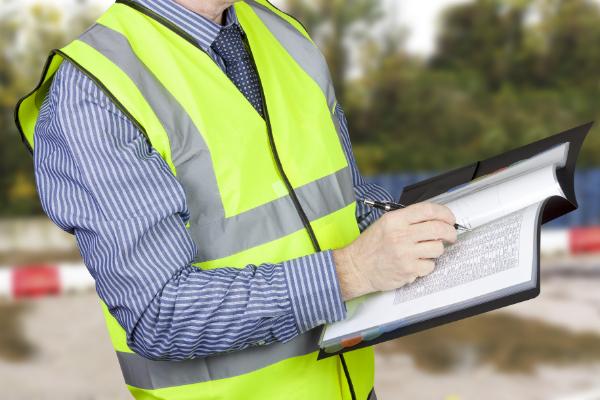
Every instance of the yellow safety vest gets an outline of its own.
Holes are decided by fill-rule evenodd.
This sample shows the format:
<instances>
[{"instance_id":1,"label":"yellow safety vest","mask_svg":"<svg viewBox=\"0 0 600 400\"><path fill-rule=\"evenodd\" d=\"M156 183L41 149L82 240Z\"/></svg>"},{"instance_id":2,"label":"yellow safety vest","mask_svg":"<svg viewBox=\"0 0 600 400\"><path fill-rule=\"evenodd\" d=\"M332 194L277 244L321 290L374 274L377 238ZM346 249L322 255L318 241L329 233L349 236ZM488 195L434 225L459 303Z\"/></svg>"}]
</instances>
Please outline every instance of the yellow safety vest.
<instances>
[{"instance_id":1,"label":"yellow safety vest","mask_svg":"<svg viewBox=\"0 0 600 400\"><path fill-rule=\"evenodd\" d=\"M264 0L245 0L234 6L260 77L267 117L263 119L218 66L188 35L160 16L136 3L119 0L102 15L93 26L64 48L52 51L39 86L17 104L16 117L24 142L33 153L35 123L55 72L63 60L69 60L94 81L135 124L165 161L184 189L191 216L186 227L199 249L193 265L199 268L244 267L249 264L276 263L324 250L344 247L359 235L355 214L356 205L349 166L343 150L338 122L334 114L336 100L328 69L323 56L299 23ZM184 361L157 361L143 358L129 348L125 331L102 302L109 332L127 385L136 399L194 400L209 399L351 399L341 359L336 356L317 361L319 327L284 344L280 343ZM372 348L345 353L345 360L357 399L367 399L373 387L374 365Z\"/></svg>"}]
</instances>

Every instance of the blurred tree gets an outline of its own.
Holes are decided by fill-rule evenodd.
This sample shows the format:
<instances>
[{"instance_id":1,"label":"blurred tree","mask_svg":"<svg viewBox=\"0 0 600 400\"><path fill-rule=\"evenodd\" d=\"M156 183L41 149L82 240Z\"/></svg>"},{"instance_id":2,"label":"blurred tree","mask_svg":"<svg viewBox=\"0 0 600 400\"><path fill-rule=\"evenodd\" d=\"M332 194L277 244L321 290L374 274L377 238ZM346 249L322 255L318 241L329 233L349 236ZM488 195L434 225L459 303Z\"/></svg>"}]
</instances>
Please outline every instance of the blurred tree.
<instances>
[{"instance_id":1,"label":"blurred tree","mask_svg":"<svg viewBox=\"0 0 600 400\"><path fill-rule=\"evenodd\" d=\"M517 1L497 0L479 0L474 2L450 8L444 14L441 32L438 38L438 49L431 62L434 68L472 70L484 77L489 89L498 91L502 85L514 84L526 87L554 87L560 84L585 84L598 81L599 72L597 66L600 61L600 51L594 44L600 40L600 12L597 1L589 0L521 0Z\"/></svg>"},{"instance_id":2,"label":"blurred tree","mask_svg":"<svg viewBox=\"0 0 600 400\"><path fill-rule=\"evenodd\" d=\"M442 29L438 39L438 46L437 51L431 62L434 67L458 70L472 70L484 78L487 85L490 89L498 89L505 83L513 79L527 64L523 62L528 59L527 49L525 45L526 27L524 22L531 5L531 1L512 2L495 0L480 0L473 3L469 3L448 9L444 15Z\"/></svg>"},{"instance_id":3,"label":"blurred tree","mask_svg":"<svg viewBox=\"0 0 600 400\"><path fill-rule=\"evenodd\" d=\"M543 72L544 81L554 85L566 84L587 87L591 84L594 90L598 89L600 82L600 49L598 45L600 41L600 11L597 2L590 0L544 0L541 5L541 11L543 18L540 25L540 29L545 39L545 52L542 64L544 68Z\"/></svg>"},{"instance_id":4,"label":"blurred tree","mask_svg":"<svg viewBox=\"0 0 600 400\"><path fill-rule=\"evenodd\" d=\"M404 53L401 46L389 46L390 40L379 39L365 57L370 68L365 69L365 75L351 85L353 93L366 94L368 101L350 109L357 156L362 169L370 172L386 170L393 172L409 169L444 169L465 164L515 147L556 132L597 118L599 114L595 100L600 83L599 51L591 44L600 40L600 9L597 2L583 0L478 0L450 8L444 14L438 38L437 51L429 61L422 62ZM600 138L591 134L582 151L581 165L599 165Z\"/></svg>"}]
</instances>

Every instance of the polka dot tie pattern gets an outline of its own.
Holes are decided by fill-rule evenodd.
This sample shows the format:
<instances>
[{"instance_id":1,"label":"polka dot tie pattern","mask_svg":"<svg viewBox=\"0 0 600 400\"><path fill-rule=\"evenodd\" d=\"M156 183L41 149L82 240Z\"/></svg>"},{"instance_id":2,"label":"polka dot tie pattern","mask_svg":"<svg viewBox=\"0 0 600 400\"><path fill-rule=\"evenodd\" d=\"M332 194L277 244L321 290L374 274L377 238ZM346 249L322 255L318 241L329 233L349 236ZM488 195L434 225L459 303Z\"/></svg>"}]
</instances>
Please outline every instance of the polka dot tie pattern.
<instances>
[{"instance_id":1,"label":"polka dot tie pattern","mask_svg":"<svg viewBox=\"0 0 600 400\"><path fill-rule=\"evenodd\" d=\"M222 58L226 68L226 73L231 80L264 119L263 102L259 78L249 54L245 47L240 28L237 24L233 24L223 28L211 46L212 49Z\"/></svg>"}]
</instances>

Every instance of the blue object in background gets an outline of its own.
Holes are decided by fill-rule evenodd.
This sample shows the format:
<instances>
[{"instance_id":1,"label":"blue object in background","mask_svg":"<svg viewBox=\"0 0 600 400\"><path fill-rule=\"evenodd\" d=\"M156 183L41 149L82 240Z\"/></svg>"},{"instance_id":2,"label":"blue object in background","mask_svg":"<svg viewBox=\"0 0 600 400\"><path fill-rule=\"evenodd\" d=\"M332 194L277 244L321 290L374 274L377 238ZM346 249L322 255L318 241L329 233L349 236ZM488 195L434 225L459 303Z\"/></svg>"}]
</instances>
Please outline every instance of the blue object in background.
<instances>
[{"instance_id":1,"label":"blue object in background","mask_svg":"<svg viewBox=\"0 0 600 400\"><path fill-rule=\"evenodd\" d=\"M576 194L579 205L578 209L544 225L551 228L562 228L580 226L600 226L600 169L578 170L575 175L575 182ZM429 172L419 173L385 174L366 177L367 182L377 184L385 188L397 199L398 199L404 187L436 175L436 173Z\"/></svg>"}]
</instances>

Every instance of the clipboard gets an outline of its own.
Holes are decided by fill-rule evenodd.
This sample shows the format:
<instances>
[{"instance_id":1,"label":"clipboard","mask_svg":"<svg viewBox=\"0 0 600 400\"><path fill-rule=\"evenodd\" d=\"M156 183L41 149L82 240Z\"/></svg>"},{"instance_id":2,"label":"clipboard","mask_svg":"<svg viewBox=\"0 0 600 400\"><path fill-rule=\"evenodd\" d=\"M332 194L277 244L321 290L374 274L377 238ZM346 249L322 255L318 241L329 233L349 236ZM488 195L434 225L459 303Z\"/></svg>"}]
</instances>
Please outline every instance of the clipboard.
<instances>
[{"instance_id":1,"label":"clipboard","mask_svg":"<svg viewBox=\"0 0 600 400\"><path fill-rule=\"evenodd\" d=\"M527 159L558 145L569 142L569 150L565 167L556 170L557 178L560 183L566 198L555 196L546 199L542 206L542 216L537 228L537 255L536 259L537 279L536 286L532 289L516 293L512 295L466 308L383 333L375 338L369 340L365 339L355 344L350 344L335 352L327 352L323 349L319 350L318 360L387 341L504 307L537 297L540 292L540 265L539 261L541 225L577 209L578 205L575 194L574 181L574 176L577 160L584 141L594 122L590 122L565 131L487 159L475 162L466 166L447 172L405 187L400 196L398 202L407 205L422 202L479 178L510 166L515 163Z\"/></svg>"}]
</instances>

